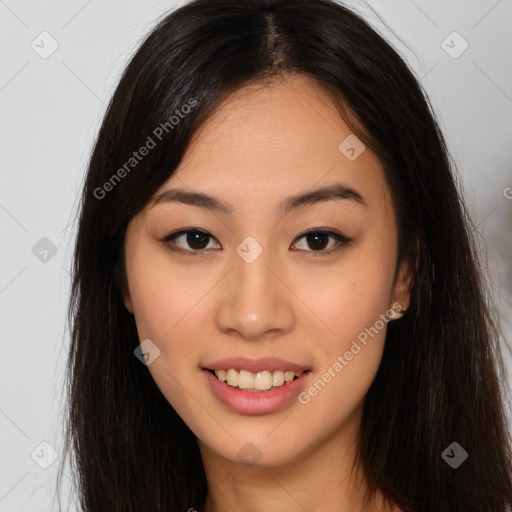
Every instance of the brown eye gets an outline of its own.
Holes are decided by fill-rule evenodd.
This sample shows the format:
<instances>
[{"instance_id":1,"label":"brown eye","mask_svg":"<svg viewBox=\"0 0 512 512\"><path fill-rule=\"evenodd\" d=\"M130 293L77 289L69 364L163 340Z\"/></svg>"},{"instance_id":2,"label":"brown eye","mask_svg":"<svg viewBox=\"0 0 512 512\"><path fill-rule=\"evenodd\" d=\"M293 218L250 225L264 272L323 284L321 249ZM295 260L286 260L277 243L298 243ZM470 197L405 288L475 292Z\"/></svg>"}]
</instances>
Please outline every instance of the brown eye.
<instances>
[{"instance_id":1,"label":"brown eye","mask_svg":"<svg viewBox=\"0 0 512 512\"><path fill-rule=\"evenodd\" d=\"M164 238L163 242L166 243L171 250L181 253L185 253L195 255L194 253L200 253L207 249L210 239L213 239L213 236L201 230L183 230L170 235Z\"/></svg>"},{"instance_id":2,"label":"brown eye","mask_svg":"<svg viewBox=\"0 0 512 512\"><path fill-rule=\"evenodd\" d=\"M216 247L208 247L209 243L215 237L204 231L196 229L190 229L180 231L167 236L162 240L169 248L175 252L194 256L204 254L207 249L211 249ZM312 253L318 253L318 256L334 252L350 242L350 239L338 233L332 231L316 230L302 234L297 240L304 240L307 242L300 247L300 243L297 241L292 246L300 251Z\"/></svg>"},{"instance_id":3,"label":"brown eye","mask_svg":"<svg viewBox=\"0 0 512 512\"><path fill-rule=\"evenodd\" d=\"M328 245L330 236L323 233L313 233L306 236L309 247L315 250L323 250Z\"/></svg>"},{"instance_id":4,"label":"brown eye","mask_svg":"<svg viewBox=\"0 0 512 512\"><path fill-rule=\"evenodd\" d=\"M307 252L311 252L330 253L335 251L350 241L351 240L338 233L330 231L315 230L301 235L298 240L305 239L306 243L299 247L299 250L303 250ZM294 242L293 247L299 245L299 242ZM329 246L329 251L324 249ZM335 247L337 241L339 247ZM333 239L333 243L329 244Z\"/></svg>"},{"instance_id":5,"label":"brown eye","mask_svg":"<svg viewBox=\"0 0 512 512\"><path fill-rule=\"evenodd\" d=\"M185 234L185 241L191 248L200 250L205 248L208 244L209 236L203 233L199 232L189 232ZM206 246L205 244L206 241Z\"/></svg>"}]
</instances>

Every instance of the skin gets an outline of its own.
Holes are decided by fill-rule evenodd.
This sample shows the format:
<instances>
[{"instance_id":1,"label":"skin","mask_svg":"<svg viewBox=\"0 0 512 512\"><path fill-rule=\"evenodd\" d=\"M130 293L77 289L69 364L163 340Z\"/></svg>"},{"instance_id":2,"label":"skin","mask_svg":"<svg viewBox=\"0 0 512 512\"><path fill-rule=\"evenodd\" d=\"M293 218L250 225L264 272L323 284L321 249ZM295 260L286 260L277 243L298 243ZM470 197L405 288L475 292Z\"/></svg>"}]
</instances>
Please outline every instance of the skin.
<instances>
[{"instance_id":1,"label":"skin","mask_svg":"<svg viewBox=\"0 0 512 512\"><path fill-rule=\"evenodd\" d=\"M206 363L233 356L282 358L312 367L307 387L328 370L364 329L371 326L397 302L407 309L413 273L405 261L395 278L398 236L395 215L381 164L368 147L352 162L337 147L352 132L323 90L313 80L293 74L264 86L243 88L232 94L197 133L175 174L154 194L176 187L208 193L232 205L234 212L227 214L177 202L154 203L154 199L130 222L126 234L126 267L129 290L125 294L125 307L134 314L140 339L150 338L161 353L148 367L159 388L198 439L209 488L205 510L279 511L332 510L351 512L385 510L380 496L369 506L363 506L364 480L358 470L351 472L364 397L380 365L387 325L308 403L296 401L272 414L246 415L229 410L214 396L200 368ZM366 205L348 199L325 201L302 207L283 216L275 207L288 196L335 183L342 183L360 192ZM173 245L192 252L204 247L202 256L174 253L162 239L168 234L187 228L198 228L213 236L202 243L191 246L183 235ZM329 237L319 250L303 233L314 228L330 229L352 239L346 246ZM248 235L256 239L264 251L249 265L235 250ZM255 466L245 466L237 454L250 441L262 454Z\"/></svg>"}]
</instances>

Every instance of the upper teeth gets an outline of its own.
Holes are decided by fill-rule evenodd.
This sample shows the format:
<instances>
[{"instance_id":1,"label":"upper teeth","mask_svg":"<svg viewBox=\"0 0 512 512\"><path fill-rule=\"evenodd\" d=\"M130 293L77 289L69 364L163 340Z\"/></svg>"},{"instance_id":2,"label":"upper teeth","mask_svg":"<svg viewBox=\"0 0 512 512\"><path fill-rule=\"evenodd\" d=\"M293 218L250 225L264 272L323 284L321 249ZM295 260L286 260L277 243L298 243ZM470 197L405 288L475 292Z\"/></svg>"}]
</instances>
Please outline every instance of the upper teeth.
<instances>
[{"instance_id":1,"label":"upper teeth","mask_svg":"<svg viewBox=\"0 0 512 512\"><path fill-rule=\"evenodd\" d=\"M264 371L253 373L243 370L229 369L227 370L215 370L215 374L220 381L225 382L229 385L235 387L237 386L241 389L256 389L262 391L281 386L286 382L291 382L296 376L300 377L304 371L286 371L278 370L273 372L269 371Z\"/></svg>"}]
</instances>

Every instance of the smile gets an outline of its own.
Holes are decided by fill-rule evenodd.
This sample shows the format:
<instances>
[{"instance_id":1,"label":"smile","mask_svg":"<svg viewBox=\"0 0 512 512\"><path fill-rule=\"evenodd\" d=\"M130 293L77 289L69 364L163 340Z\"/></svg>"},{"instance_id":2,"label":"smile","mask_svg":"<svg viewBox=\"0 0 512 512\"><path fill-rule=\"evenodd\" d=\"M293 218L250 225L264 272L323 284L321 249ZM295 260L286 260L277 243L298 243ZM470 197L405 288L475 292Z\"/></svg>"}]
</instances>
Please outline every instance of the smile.
<instances>
[{"instance_id":1,"label":"smile","mask_svg":"<svg viewBox=\"0 0 512 512\"><path fill-rule=\"evenodd\" d=\"M255 373L244 370L239 370L232 368L225 370L208 370L216 376L219 381L224 382L229 386L233 388L251 392L259 392L268 391L282 386L300 377L305 372L302 370L291 371L277 370L272 371L268 370L259 371Z\"/></svg>"},{"instance_id":2,"label":"smile","mask_svg":"<svg viewBox=\"0 0 512 512\"><path fill-rule=\"evenodd\" d=\"M202 373L206 379L205 383L217 400L230 410L239 414L254 415L270 414L297 403L297 397L307 384L313 372L309 369L295 371L291 370L265 370L253 372L231 368L224 370L203 368Z\"/></svg>"}]
</instances>

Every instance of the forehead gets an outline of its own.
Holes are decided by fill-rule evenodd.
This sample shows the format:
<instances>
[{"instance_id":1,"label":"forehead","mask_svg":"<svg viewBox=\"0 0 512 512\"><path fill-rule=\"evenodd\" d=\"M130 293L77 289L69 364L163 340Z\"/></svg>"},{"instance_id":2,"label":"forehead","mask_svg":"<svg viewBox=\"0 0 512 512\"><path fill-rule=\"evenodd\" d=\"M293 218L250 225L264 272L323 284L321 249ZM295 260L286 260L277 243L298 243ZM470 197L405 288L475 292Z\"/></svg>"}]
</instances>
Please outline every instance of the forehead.
<instances>
[{"instance_id":1,"label":"forehead","mask_svg":"<svg viewBox=\"0 0 512 512\"><path fill-rule=\"evenodd\" d=\"M239 199L241 208L247 201L278 202L283 197L318 187L339 183L358 190L362 195L386 208L390 207L389 192L379 160L354 134L349 125L344 121L329 95L312 79L298 75L291 75L268 83L249 86L237 90L224 101L195 134L188 149L176 171L160 190L178 185L228 198L235 208Z\"/></svg>"}]
</instances>

